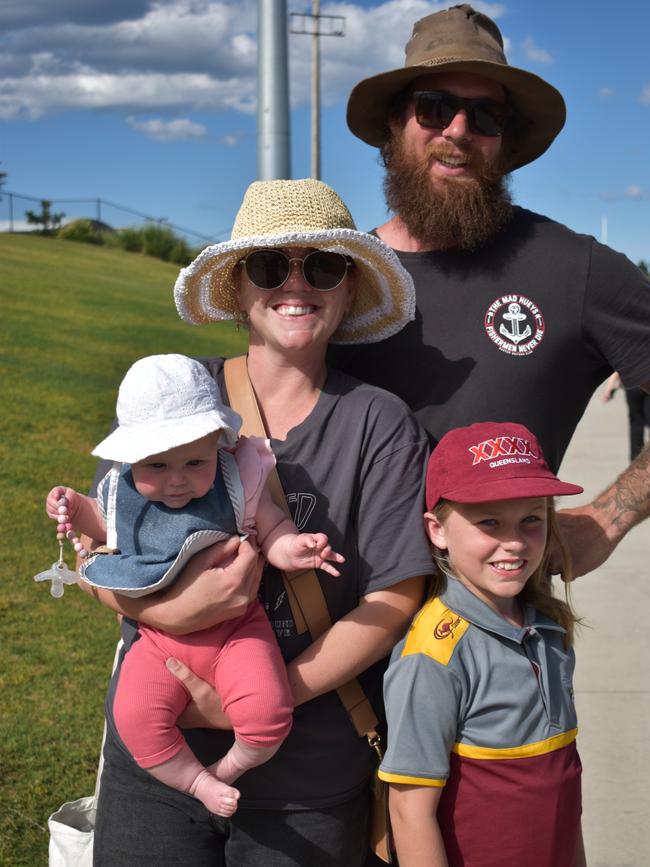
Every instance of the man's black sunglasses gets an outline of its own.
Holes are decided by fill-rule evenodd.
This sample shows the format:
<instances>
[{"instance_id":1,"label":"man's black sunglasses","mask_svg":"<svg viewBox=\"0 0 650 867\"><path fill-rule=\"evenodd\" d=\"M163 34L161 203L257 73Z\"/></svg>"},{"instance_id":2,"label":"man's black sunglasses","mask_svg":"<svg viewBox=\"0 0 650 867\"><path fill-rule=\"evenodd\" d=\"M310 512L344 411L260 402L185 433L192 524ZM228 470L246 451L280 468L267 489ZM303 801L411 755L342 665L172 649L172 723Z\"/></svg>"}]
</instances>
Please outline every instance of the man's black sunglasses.
<instances>
[{"instance_id":1,"label":"man's black sunglasses","mask_svg":"<svg viewBox=\"0 0 650 867\"><path fill-rule=\"evenodd\" d=\"M308 253L304 258L290 257L282 249L264 249L251 252L238 263L243 267L248 278L257 288L264 290L274 290L284 285L290 276L292 262L296 261L301 262L302 276L310 287L322 292L330 291L338 287L343 281L354 262L347 256L333 251L315 250Z\"/></svg>"},{"instance_id":2,"label":"man's black sunglasses","mask_svg":"<svg viewBox=\"0 0 650 867\"><path fill-rule=\"evenodd\" d=\"M462 98L444 91L414 91L413 96L416 120L420 126L440 130L447 129L461 108L466 111L470 131L475 134L491 137L502 135L513 112L509 105L489 98Z\"/></svg>"}]
</instances>

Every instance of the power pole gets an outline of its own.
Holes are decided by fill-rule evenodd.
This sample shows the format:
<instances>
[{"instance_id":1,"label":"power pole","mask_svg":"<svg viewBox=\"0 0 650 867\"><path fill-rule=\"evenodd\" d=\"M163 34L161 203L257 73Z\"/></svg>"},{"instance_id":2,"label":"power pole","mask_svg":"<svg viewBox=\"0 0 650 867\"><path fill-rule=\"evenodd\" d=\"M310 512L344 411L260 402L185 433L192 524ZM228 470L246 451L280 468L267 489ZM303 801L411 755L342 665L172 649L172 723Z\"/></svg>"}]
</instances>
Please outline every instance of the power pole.
<instances>
[{"instance_id":1,"label":"power pole","mask_svg":"<svg viewBox=\"0 0 650 867\"><path fill-rule=\"evenodd\" d=\"M287 15L286 0L258 0L258 103L257 174L259 180L289 179L291 175L290 158L290 134Z\"/></svg>"},{"instance_id":2,"label":"power pole","mask_svg":"<svg viewBox=\"0 0 650 867\"><path fill-rule=\"evenodd\" d=\"M344 36L345 17L340 16L320 15L320 0L312 0L312 13L291 13L291 33L311 35L312 39L311 117L311 178L320 179L321 173L320 114L320 51L319 36Z\"/></svg>"},{"instance_id":3,"label":"power pole","mask_svg":"<svg viewBox=\"0 0 650 867\"><path fill-rule=\"evenodd\" d=\"M311 93L311 178L320 179L321 175L320 144L320 51L318 29L318 22L320 11L320 0L312 0L312 15L316 25L313 30L312 39L312 70Z\"/></svg>"}]
</instances>

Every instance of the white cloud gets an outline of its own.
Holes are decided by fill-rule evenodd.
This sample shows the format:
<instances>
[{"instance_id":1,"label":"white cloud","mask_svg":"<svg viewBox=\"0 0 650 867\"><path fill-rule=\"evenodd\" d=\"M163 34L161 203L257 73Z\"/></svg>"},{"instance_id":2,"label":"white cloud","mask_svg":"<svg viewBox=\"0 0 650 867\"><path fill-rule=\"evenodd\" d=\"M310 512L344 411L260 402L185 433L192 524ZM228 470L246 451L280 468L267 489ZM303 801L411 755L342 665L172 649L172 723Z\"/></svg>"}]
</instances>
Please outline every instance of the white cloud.
<instances>
[{"instance_id":1,"label":"white cloud","mask_svg":"<svg viewBox=\"0 0 650 867\"><path fill-rule=\"evenodd\" d=\"M602 86L599 91L599 96L604 99L612 98L615 94L615 89L607 86Z\"/></svg>"},{"instance_id":2,"label":"white cloud","mask_svg":"<svg viewBox=\"0 0 650 867\"><path fill-rule=\"evenodd\" d=\"M629 184L623 191L613 192L605 192L600 194L600 198L609 201L619 201L625 199L633 201L646 201L650 200L650 190L636 184Z\"/></svg>"},{"instance_id":3,"label":"white cloud","mask_svg":"<svg viewBox=\"0 0 650 867\"><path fill-rule=\"evenodd\" d=\"M224 135L219 139L220 143L228 147L234 147L238 145L241 140L242 136L236 133L231 133Z\"/></svg>"},{"instance_id":4,"label":"white cloud","mask_svg":"<svg viewBox=\"0 0 650 867\"><path fill-rule=\"evenodd\" d=\"M208 71L217 75L229 75L254 70L256 55L253 37L256 29L255 0L220 2L216 0L164 0L153 4L141 17L115 21L104 24L64 22L43 26L37 18L38 24L4 33L0 38L0 47L17 59L48 51L60 58L63 63L90 65L98 71L136 70L163 71Z\"/></svg>"},{"instance_id":5,"label":"white cloud","mask_svg":"<svg viewBox=\"0 0 650 867\"><path fill-rule=\"evenodd\" d=\"M650 191L647 190L640 186L635 184L631 184L625 189L624 194L625 198L636 200L646 200L650 199Z\"/></svg>"},{"instance_id":6,"label":"white cloud","mask_svg":"<svg viewBox=\"0 0 650 867\"><path fill-rule=\"evenodd\" d=\"M379 5L370 8L343 2L321 4L321 14L345 17L345 37L323 37L320 41L322 102L326 105L346 99L352 87L361 79L404 65L404 48L411 35L413 24L422 17L448 7L450 3L427 0L387 0ZM311 37L306 35L290 35L289 42L291 86L291 98L293 107L309 103L311 82ZM502 15L504 8L501 4L476 2L474 7L495 19ZM289 3L290 11L309 12L311 3Z\"/></svg>"},{"instance_id":7,"label":"white cloud","mask_svg":"<svg viewBox=\"0 0 650 867\"><path fill-rule=\"evenodd\" d=\"M166 112L186 115L193 111L254 111L257 86L257 0L133 0L113 0L112 4L70 0L9 0L0 15L0 119L31 119L50 113L73 110L117 110L131 113ZM321 38L321 85L323 102L327 105L346 98L353 84L365 77L404 64L404 47L415 21L448 5L445 0L389 0L371 8L344 2L322 3L321 14L345 17L345 37ZM305 36L289 35L291 101L294 107L309 102L311 74L311 39ZM505 9L501 4L476 2L475 7L498 19ZM289 11L308 11L312 5L306 0L289 2Z\"/></svg>"},{"instance_id":8,"label":"white cloud","mask_svg":"<svg viewBox=\"0 0 650 867\"><path fill-rule=\"evenodd\" d=\"M529 61L545 64L549 64L553 63L553 55L545 49L538 47L534 42L531 36L524 41L523 45L526 57Z\"/></svg>"},{"instance_id":9,"label":"white cloud","mask_svg":"<svg viewBox=\"0 0 650 867\"><path fill-rule=\"evenodd\" d=\"M0 119L31 118L67 110L110 109L140 111L253 110L256 85L256 0L221 2L217 0L152 0L140 6L136 16L122 15L122 20L88 23L81 13L80 0L61 0L63 19L44 26L36 13L31 19L39 24L0 31ZM26 5L35 12L40 0L26 0Z\"/></svg>"},{"instance_id":10,"label":"white cloud","mask_svg":"<svg viewBox=\"0 0 650 867\"><path fill-rule=\"evenodd\" d=\"M134 111L166 110L171 111L187 110L214 111L233 109L248 113L254 110L255 80L217 80L206 74L181 73L168 75L162 73L122 74L99 73L87 68L79 68L76 72L64 75L37 75L24 79L5 79L0 82L0 119L7 120L21 118L35 119L52 110L115 109Z\"/></svg>"},{"instance_id":11,"label":"white cloud","mask_svg":"<svg viewBox=\"0 0 650 867\"><path fill-rule=\"evenodd\" d=\"M648 83L643 86L641 94L639 99L641 103L646 105L650 105L650 83Z\"/></svg>"},{"instance_id":12,"label":"white cloud","mask_svg":"<svg viewBox=\"0 0 650 867\"><path fill-rule=\"evenodd\" d=\"M128 117L127 122L132 128L155 140L163 142L176 141L183 141L204 138L207 134L207 129L204 125L193 122L188 119L177 119L170 121L166 121L159 119L153 119L145 121L139 121L133 117Z\"/></svg>"}]
</instances>

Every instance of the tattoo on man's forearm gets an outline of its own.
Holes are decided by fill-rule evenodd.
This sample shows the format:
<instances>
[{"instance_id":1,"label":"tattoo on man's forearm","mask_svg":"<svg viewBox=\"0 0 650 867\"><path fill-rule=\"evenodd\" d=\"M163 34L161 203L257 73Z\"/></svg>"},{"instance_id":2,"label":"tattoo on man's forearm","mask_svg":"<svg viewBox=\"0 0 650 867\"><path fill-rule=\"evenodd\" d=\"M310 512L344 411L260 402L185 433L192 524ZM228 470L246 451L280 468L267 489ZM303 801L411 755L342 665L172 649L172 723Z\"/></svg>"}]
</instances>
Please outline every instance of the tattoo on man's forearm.
<instances>
[{"instance_id":1,"label":"tattoo on man's forearm","mask_svg":"<svg viewBox=\"0 0 650 867\"><path fill-rule=\"evenodd\" d=\"M625 470L613 485L599 496L593 503L595 509L608 512L612 525L620 529L628 530L646 518L650 515L650 443L644 449L631 465Z\"/></svg>"}]
</instances>

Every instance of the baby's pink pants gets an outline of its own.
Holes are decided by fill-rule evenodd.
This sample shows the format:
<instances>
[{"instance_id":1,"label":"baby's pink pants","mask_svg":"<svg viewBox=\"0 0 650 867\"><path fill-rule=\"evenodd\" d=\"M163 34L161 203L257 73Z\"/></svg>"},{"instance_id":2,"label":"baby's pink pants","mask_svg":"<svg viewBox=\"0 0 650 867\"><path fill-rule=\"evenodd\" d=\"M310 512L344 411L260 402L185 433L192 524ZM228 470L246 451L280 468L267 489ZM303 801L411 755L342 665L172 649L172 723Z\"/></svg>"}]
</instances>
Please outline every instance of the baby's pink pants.
<instances>
[{"instance_id":1,"label":"baby's pink pants","mask_svg":"<svg viewBox=\"0 0 650 867\"><path fill-rule=\"evenodd\" d=\"M173 656L186 664L195 674L215 686L225 712L231 720L237 739L253 747L269 747L282 741L291 728L293 704L284 663L272 628L260 603L256 599L242 617L227 621L214 627L182 636L175 636L141 625L139 638L125 656L114 701L113 714L121 738L139 766L149 769L175 756L186 742L175 722L191 698L185 687L166 669L165 660Z\"/></svg>"}]
</instances>

